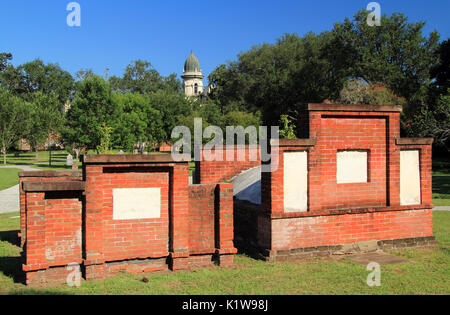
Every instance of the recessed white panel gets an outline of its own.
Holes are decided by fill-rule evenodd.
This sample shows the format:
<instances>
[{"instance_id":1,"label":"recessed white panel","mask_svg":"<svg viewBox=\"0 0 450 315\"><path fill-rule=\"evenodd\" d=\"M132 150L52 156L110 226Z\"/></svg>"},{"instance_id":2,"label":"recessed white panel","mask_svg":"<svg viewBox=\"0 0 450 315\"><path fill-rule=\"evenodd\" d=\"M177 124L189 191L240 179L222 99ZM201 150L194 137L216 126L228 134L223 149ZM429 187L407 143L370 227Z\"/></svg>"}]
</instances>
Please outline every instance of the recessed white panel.
<instances>
[{"instance_id":1,"label":"recessed white panel","mask_svg":"<svg viewBox=\"0 0 450 315\"><path fill-rule=\"evenodd\" d=\"M129 189L113 189L113 219L116 220L152 219L161 217L161 188L133 188Z\"/></svg>"},{"instance_id":2,"label":"recessed white panel","mask_svg":"<svg viewBox=\"0 0 450 315\"><path fill-rule=\"evenodd\" d=\"M284 206L285 212L306 212L308 209L308 183L307 152L284 152Z\"/></svg>"},{"instance_id":3,"label":"recessed white panel","mask_svg":"<svg viewBox=\"0 0 450 315\"><path fill-rule=\"evenodd\" d=\"M354 183L366 183L368 180L368 153L365 151L343 151L337 153L337 184Z\"/></svg>"},{"instance_id":4,"label":"recessed white panel","mask_svg":"<svg viewBox=\"0 0 450 315\"><path fill-rule=\"evenodd\" d=\"M419 155L419 150L411 150L409 151L400 151L400 199L401 205L417 205L421 204L420 172Z\"/></svg>"}]
</instances>

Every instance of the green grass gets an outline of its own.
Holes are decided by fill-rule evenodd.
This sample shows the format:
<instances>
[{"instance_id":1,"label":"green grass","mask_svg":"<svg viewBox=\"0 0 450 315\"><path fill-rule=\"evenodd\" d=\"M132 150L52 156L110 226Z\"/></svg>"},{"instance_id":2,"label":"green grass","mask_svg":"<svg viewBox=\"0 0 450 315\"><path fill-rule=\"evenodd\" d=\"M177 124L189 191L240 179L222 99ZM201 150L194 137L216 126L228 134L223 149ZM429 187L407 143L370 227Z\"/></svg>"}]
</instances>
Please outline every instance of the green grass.
<instances>
[{"instance_id":1,"label":"green grass","mask_svg":"<svg viewBox=\"0 0 450 315\"><path fill-rule=\"evenodd\" d=\"M433 249L419 249L395 252L394 254L407 258L410 262L381 267L381 287L367 287L366 280L369 273L364 266L356 265L347 258L318 258L292 263L266 263L241 255L236 255L235 266L224 268L214 267L201 269L191 272L169 272L140 275L121 274L111 279L100 281L83 282L81 288L77 289L65 286L43 289L32 289L13 281L20 267L20 248L12 244L17 232L0 232L0 293L11 294L177 294L187 295L194 294L244 295L255 294L368 294L450 294L450 275L448 268L450 261L450 212L434 212L435 235L440 245ZM0 215L0 231L18 230L19 219L10 219L18 214ZM147 284L141 281L144 276L150 280Z\"/></svg>"},{"instance_id":2,"label":"green grass","mask_svg":"<svg viewBox=\"0 0 450 315\"><path fill-rule=\"evenodd\" d=\"M0 168L0 191L6 189L7 189L18 184L19 182L18 173L22 171L21 169L11 168Z\"/></svg>"},{"instance_id":3,"label":"green grass","mask_svg":"<svg viewBox=\"0 0 450 315\"><path fill-rule=\"evenodd\" d=\"M15 157L13 153L7 154L7 165L13 166L16 165L28 165L35 168L39 169L48 170L62 170L71 169L71 167L66 166L66 160L68 153L65 151L52 151L52 160L50 167L49 162L50 151L40 151L38 155L38 159L36 161L36 156L34 152L28 153L20 153L19 157Z\"/></svg>"},{"instance_id":4,"label":"green grass","mask_svg":"<svg viewBox=\"0 0 450 315\"><path fill-rule=\"evenodd\" d=\"M443 158L435 157L433 160L433 204L436 206L450 206L450 162L447 158Z\"/></svg>"}]
</instances>

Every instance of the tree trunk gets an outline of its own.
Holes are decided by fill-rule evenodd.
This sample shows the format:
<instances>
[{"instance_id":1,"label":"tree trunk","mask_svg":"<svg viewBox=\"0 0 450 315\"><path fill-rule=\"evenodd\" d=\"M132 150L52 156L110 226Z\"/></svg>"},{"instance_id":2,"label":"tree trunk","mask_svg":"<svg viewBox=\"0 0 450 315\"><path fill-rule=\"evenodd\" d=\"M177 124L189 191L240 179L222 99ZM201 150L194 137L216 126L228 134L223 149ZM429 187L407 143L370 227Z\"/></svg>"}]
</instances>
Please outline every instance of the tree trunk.
<instances>
[{"instance_id":1,"label":"tree trunk","mask_svg":"<svg viewBox=\"0 0 450 315\"><path fill-rule=\"evenodd\" d=\"M38 145L37 147L36 145L35 150L35 160L38 161L39 157Z\"/></svg>"},{"instance_id":2,"label":"tree trunk","mask_svg":"<svg viewBox=\"0 0 450 315\"><path fill-rule=\"evenodd\" d=\"M3 164L6 165L6 148L4 147L2 148L3 160Z\"/></svg>"}]
</instances>

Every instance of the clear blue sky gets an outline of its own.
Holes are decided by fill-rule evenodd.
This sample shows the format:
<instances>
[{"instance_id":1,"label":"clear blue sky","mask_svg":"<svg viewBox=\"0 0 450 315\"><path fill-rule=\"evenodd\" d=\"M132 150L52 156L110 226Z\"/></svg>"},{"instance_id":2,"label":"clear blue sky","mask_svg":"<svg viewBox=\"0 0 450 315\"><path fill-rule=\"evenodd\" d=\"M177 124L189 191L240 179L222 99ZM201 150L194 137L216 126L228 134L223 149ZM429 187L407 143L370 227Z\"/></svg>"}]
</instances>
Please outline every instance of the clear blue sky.
<instances>
[{"instance_id":1,"label":"clear blue sky","mask_svg":"<svg viewBox=\"0 0 450 315\"><path fill-rule=\"evenodd\" d=\"M209 74L215 67L230 60L235 60L238 53L264 42L271 43L285 33L297 33L302 35L310 31L318 33L332 28L333 24L353 15L356 11L367 6L371 0L270 0L177 1L173 0L77 0L81 7L81 27L69 27L66 23L68 0L0 0L0 51L13 52L15 66L39 57L46 62L55 62L72 74L81 69L91 68L98 74L103 75L106 68L110 68L110 75L121 75L131 60L142 59L148 60L163 75L174 73L181 74L184 62L192 48L199 59L205 76ZM412 21L427 21L425 34L437 29L443 39L450 37L450 0L379 0L382 12L390 15L394 12L402 12Z\"/></svg>"}]
</instances>

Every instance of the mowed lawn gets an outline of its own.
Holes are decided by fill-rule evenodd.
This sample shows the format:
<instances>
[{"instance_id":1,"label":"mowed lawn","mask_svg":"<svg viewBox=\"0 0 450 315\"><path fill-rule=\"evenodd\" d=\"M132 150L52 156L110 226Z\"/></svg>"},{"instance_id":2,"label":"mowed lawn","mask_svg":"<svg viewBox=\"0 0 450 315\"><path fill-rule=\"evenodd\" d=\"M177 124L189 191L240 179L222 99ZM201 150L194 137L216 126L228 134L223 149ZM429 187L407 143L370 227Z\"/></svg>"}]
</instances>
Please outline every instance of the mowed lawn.
<instances>
[{"instance_id":1,"label":"mowed lawn","mask_svg":"<svg viewBox=\"0 0 450 315\"><path fill-rule=\"evenodd\" d=\"M6 189L7 189L18 184L19 182L18 173L22 171L21 169L11 168L0 168L0 191Z\"/></svg>"},{"instance_id":2,"label":"mowed lawn","mask_svg":"<svg viewBox=\"0 0 450 315\"><path fill-rule=\"evenodd\" d=\"M433 161L433 204L436 206L450 206L450 160L447 158L434 158Z\"/></svg>"},{"instance_id":3,"label":"mowed lawn","mask_svg":"<svg viewBox=\"0 0 450 315\"><path fill-rule=\"evenodd\" d=\"M285 295L308 294L450 294L450 212L439 211L434 213L434 227L439 246L433 249L418 249L393 252L393 254L407 258L409 262L381 267L381 287L369 287L365 282L369 273L364 266L356 265L347 257L313 258L293 263L266 263L241 255L236 256L235 266L224 268L214 267L201 269L190 272L166 272L141 275L121 274L104 281L83 282L79 289L62 286L43 289L29 288L15 281L20 279L20 248L14 245L16 232L0 232L0 294L145 294L149 295L160 294L202 295L206 294L223 295L281 294ZM0 231L18 230L19 221L15 214L0 215ZM143 276L149 279L148 283L142 282Z\"/></svg>"}]
</instances>

